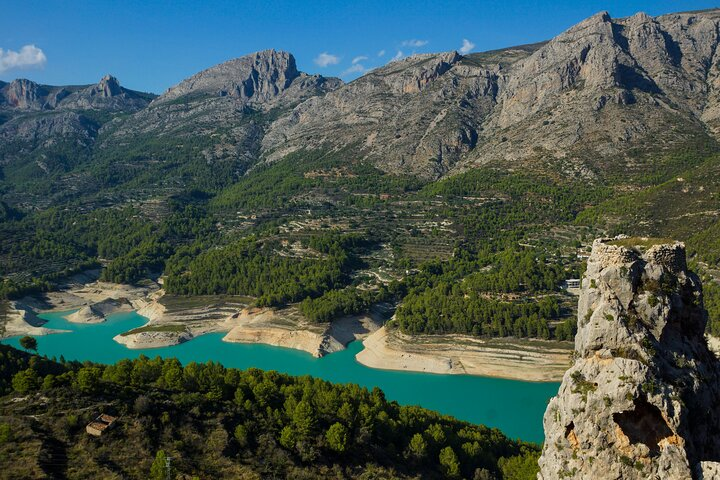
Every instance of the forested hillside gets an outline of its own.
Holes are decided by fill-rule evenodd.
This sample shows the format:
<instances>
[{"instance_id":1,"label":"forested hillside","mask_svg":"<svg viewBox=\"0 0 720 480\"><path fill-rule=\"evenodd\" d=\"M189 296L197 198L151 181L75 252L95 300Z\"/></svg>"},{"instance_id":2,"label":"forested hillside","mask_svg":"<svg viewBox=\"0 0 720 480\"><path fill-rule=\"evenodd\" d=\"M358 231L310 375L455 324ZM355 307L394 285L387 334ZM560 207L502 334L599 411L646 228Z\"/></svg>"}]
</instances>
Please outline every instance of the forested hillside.
<instances>
[{"instance_id":1,"label":"forested hillside","mask_svg":"<svg viewBox=\"0 0 720 480\"><path fill-rule=\"evenodd\" d=\"M534 480L538 446L510 440L497 430L469 424L417 407L405 407L386 400L381 390L369 390L353 385L336 385L308 377L292 377L274 372L229 370L216 363L182 365L176 360L144 357L108 365L56 362L0 345L0 467L7 478L28 479L40 477L166 479L163 457L172 457L170 478L419 478L462 478ZM85 424L101 413L118 416L117 425L98 439L85 433Z\"/></svg>"},{"instance_id":2,"label":"forested hillside","mask_svg":"<svg viewBox=\"0 0 720 480\"><path fill-rule=\"evenodd\" d=\"M412 57L386 65L350 83L298 71L293 55L268 49L205 69L157 97L123 88L113 76L83 87L54 87L21 80L0 87L0 296L11 298L55 288L69 273L100 266L103 280L130 284L162 277L167 291L179 295L223 294L251 296L257 305L280 307L293 303L313 322L326 323L341 315L361 312L382 301L398 308L394 326L405 332L570 339L576 301L563 287L566 278L579 278L591 239L609 233L671 237L686 241L698 271L705 276L712 331L717 332L719 166L714 85L717 76L718 10L654 17L641 14L619 20L600 12L547 42L463 56L453 52ZM332 243L344 238L358 243Z\"/></svg>"}]
</instances>

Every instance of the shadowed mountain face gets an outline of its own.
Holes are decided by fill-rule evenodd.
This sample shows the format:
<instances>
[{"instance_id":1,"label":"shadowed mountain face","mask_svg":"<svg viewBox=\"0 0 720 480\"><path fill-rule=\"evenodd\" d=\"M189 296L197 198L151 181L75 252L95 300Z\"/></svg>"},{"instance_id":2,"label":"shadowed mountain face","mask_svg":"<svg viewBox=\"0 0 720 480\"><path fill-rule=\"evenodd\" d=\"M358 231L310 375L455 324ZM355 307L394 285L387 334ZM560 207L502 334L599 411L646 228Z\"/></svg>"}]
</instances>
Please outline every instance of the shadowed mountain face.
<instances>
[{"instance_id":1,"label":"shadowed mountain face","mask_svg":"<svg viewBox=\"0 0 720 480\"><path fill-rule=\"evenodd\" d=\"M132 182L147 189L199 188L214 191L233 183L258 163L277 161L296 151L342 151L346 161L371 163L390 174L406 174L433 179L483 165L509 170L520 168L559 177L617 181L629 174L639 175L658 164L663 154L701 145L714 149L720 128L720 70L717 52L720 9L651 17L641 13L625 19L613 19L606 13L596 14L547 42L464 56L453 52L413 56L381 67L346 85L338 79L301 73L290 53L266 50L225 62L187 78L157 98L125 89L110 75L92 86L49 87L22 80L0 85L0 167L6 179L21 181L55 175L61 186L80 185L84 188Z\"/></svg>"}]
</instances>

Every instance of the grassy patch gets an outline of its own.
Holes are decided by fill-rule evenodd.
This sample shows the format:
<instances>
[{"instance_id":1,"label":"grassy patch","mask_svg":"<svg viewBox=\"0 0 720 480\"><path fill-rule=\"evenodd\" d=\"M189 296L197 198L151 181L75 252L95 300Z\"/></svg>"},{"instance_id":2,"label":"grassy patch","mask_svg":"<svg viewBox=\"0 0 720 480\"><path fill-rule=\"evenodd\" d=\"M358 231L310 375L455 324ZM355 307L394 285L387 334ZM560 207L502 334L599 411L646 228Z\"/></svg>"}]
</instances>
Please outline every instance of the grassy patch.
<instances>
[{"instance_id":1,"label":"grassy patch","mask_svg":"<svg viewBox=\"0 0 720 480\"><path fill-rule=\"evenodd\" d=\"M125 332L120 335L124 336L147 332L185 332L186 330L185 326L181 325L173 324L166 325L153 325L141 327Z\"/></svg>"}]
</instances>

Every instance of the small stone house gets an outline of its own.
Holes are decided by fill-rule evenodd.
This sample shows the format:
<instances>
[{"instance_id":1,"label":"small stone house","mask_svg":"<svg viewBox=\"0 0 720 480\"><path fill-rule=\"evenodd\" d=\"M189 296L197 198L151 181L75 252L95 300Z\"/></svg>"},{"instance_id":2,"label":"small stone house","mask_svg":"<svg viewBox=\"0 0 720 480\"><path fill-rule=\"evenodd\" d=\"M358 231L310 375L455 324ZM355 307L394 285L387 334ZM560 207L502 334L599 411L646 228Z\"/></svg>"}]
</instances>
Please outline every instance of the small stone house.
<instances>
[{"instance_id":1,"label":"small stone house","mask_svg":"<svg viewBox=\"0 0 720 480\"><path fill-rule=\"evenodd\" d=\"M86 432L91 435L100 437L103 433L114 425L117 419L118 418L107 414L102 413L97 417L86 426Z\"/></svg>"}]
</instances>

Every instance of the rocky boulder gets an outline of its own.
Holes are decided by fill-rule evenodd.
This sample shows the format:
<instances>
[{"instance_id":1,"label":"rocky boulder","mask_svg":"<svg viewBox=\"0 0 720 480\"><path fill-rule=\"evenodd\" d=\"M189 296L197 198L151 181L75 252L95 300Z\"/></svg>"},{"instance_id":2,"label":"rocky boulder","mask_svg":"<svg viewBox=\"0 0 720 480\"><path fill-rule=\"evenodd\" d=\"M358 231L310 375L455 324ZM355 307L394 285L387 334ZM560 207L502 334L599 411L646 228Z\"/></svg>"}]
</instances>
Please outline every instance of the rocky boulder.
<instances>
[{"instance_id":1,"label":"rocky boulder","mask_svg":"<svg viewBox=\"0 0 720 480\"><path fill-rule=\"evenodd\" d=\"M707 320L699 278L687 268L684 244L618 237L595 241L583 281L578 310L578 330L575 341L576 361L566 373L557 396L552 399L544 416L545 444L541 458L539 479L581 478L624 479L717 479L720 451L720 364L708 347L703 334Z\"/></svg>"}]
</instances>

